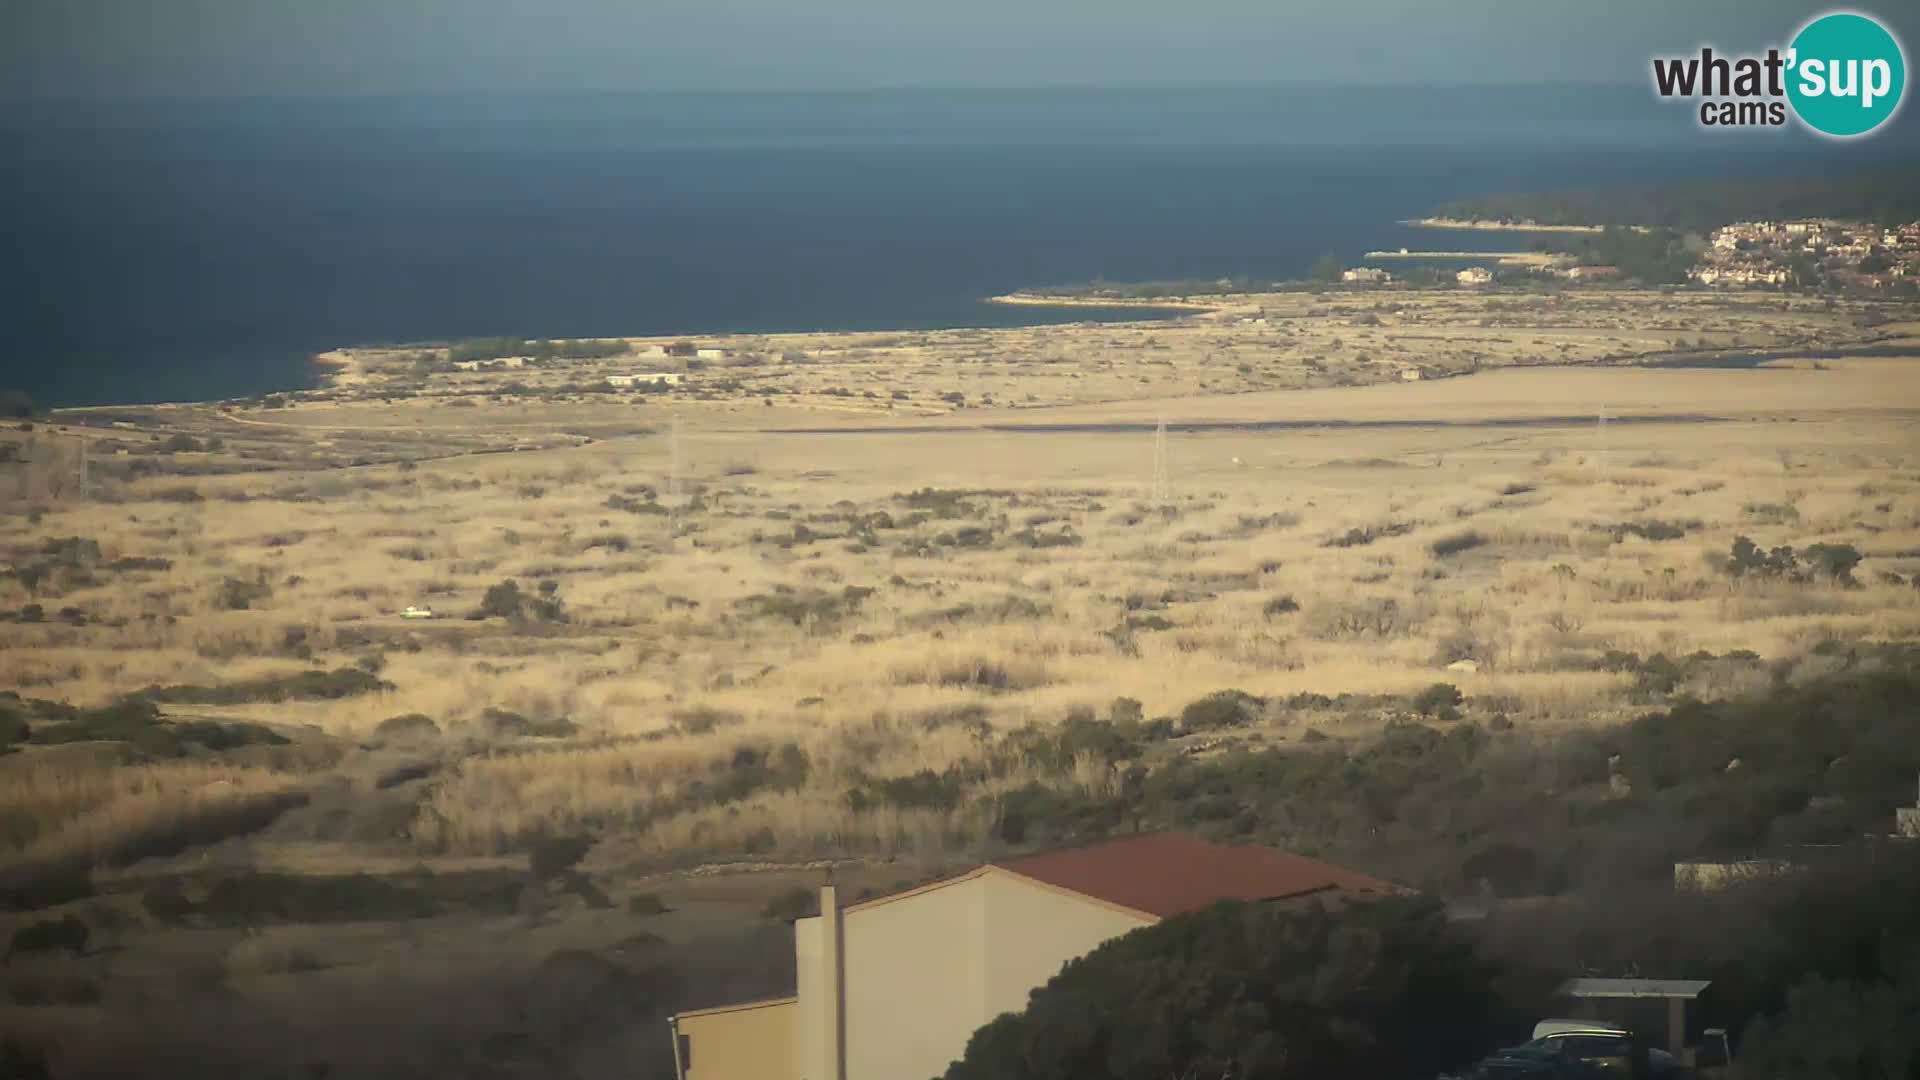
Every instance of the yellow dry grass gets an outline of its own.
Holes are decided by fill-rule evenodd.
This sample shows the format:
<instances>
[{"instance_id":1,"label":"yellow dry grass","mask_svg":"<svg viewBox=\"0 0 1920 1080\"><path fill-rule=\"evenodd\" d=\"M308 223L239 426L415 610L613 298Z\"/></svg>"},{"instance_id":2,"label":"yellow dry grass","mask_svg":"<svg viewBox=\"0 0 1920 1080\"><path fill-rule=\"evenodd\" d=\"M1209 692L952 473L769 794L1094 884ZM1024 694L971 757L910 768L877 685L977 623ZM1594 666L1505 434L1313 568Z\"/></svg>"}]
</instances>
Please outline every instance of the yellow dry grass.
<instances>
[{"instance_id":1,"label":"yellow dry grass","mask_svg":"<svg viewBox=\"0 0 1920 1080\"><path fill-rule=\"evenodd\" d=\"M1098 791L1112 776L997 772L954 810L849 805L856 782L980 765L998 734L1131 697L1153 718L1227 687L1259 695L1406 695L1439 680L1456 681L1474 706L1545 731L1630 716L1628 676L1591 669L1606 650L1676 654L1743 649L1794 662L1822 641L1920 637L1920 467L1913 459L1920 390L1910 358L1758 371L1524 370L1442 381L1074 405L995 420L1095 425L1169 418L1170 501L1153 506L1151 430L995 431L965 413L922 430L792 434L789 408L742 415L723 403L682 413L679 479L698 501L669 516L622 508L668 491L670 447L660 434L355 470L140 479L111 488L112 503L62 503L0 524L0 542L19 561L51 537L94 537L105 558L169 558L172 567L0 584L0 609L75 607L86 622L0 623L0 683L28 695L96 705L151 683L210 684L364 662L395 688L351 698L205 709L369 740L382 719L418 711L442 726L444 773L422 788L410 843L423 852L497 853L547 831L623 831L648 851L919 849L983 836L998 792L1038 779ZM1714 564L1742 534L1765 546L1852 543L1863 554L1856 585L1735 580ZM700 796L744 750L771 754L790 743L810 762L803 783L717 804ZM320 427L392 429L405 405L336 403L292 410L260 434L297 449ZM628 404L574 405L568 421L512 404L446 411L451 433L609 424ZM565 624L464 619L500 580L555 582ZM106 821L197 806L186 774L90 805ZM578 725L573 741L534 742L498 734L487 710ZM1334 737L1367 737L1381 718L1361 712L1312 718ZM1182 421L1395 423L1181 432ZM267 585L245 611L219 607L226 578ZM1660 522L1684 534L1658 541L1617 533L1618 526ZM76 804L56 783L19 798L57 808ZM397 617L405 604L430 604L442 617L418 623ZM75 810L49 810L84 848ZM1620 423L1584 421L1603 401ZM169 501L184 483L205 501ZM1759 317L1734 307L1706 320Z\"/></svg>"},{"instance_id":2,"label":"yellow dry grass","mask_svg":"<svg viewBox=\"0 0 1920 1080\"><path fill-rule=\"evenodd\" d=\"M175 762L116 766L98 761L50 764L17 760L7 763L0 795L0 819L9 823L9 842L0 852L0 867L96 864L121 853L132 837L162 837L216 821L235 810L293 789L296 779L281 773L217 763Z\"/></svg>"}]
</instances>

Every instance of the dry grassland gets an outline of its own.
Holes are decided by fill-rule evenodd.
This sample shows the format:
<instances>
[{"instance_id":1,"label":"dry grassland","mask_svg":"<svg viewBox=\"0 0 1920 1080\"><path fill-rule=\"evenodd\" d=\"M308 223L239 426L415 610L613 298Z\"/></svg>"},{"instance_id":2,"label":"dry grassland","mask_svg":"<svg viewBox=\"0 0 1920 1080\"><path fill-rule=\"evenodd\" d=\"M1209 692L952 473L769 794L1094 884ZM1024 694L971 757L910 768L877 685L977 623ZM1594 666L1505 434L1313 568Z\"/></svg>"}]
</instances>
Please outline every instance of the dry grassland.
<instances>
[{"instance_id":1,"label":"dry grassland","mask_svg":"<svg viewBox=\"0 0 1920 1080\"><path fill-rule=\"evenodd\" d=\"M380 400L397 407L379 422L436 429L471 427L471 421L441 408L454 401L504 403L503 387L519 387L513 407L495 418L505 431L552 433L552 404L604 397L607 375L667 373L683 377L672 397L747 406L783 405L846 414L938 415L964 408L1022 410L1076 404L1369 384L1400 379L1409 370L1436 379L1494 367L1622 362L1692 350L1832 348L1885 336L1868 307L1777 295L1581 290L1556 294L1359 291L1186 298L1198 311L1173 320L875 334L794 334L625 339L630 355L486 370L445 370L419 349L342 350L330 355L342 373L317 409L302 409L304 424L365 423L328 414L325 404ZM675 343L721 354L707 359L669 355ZM623 391L614 400L641 401L645 396Z\"/></svg>"},{"instance_id":2,"label":"dry grassland","mask_svg":"<svg viewBox=\"0 0 1920 1080\"><path fill-rule=\"evenodd\" d=\"M1605 318L1583 297L1560 302L1562 325L1509 329L1497 305L1468 320L1454 297L1420 299L1373 327L1281 307L1358 303L1296 295L1177 324L909 335L893 346L818 335L766 345L810 360L741 370L790 387L776 410L682 394L644 406L645 434L628 400L516 399L455 410L435 396L380 400L377 363L349 390L287 410L149 409L141 419L173 431L248 431L221 454L176 453L145 477L104 470L91 500L60 499L6 519L0 539L17 572L68 536L98 544L39 573L0 580L0 688L89 708L156 685L169 716L261 722L332 750L247 762L189 747L181 760L29 767L60 747L27 747L0 807L7 862L78 851L102 857L147 817L192 816L208 801L299 791L312 799L255 839L249 859L280 841L336 857L448 859L519 851L541 834L593 832L598 863L970 850L993 837L1001 796L1028 785L1110 795L1122 771L1092 756L1041 762L1019 733L1114 710L1174 718L1207 693L1236 688L1268 702L1254 722L1218 733L1172 733L1168 753L1220 753L1224 745L1369 738L1432 682L1457 683L1470 721L1549 731L1632 716L1631 674L1607 669L1605 654L1751 651L1818 670L1818 643L1920 636L1920 464L1913 458L1920 393L1912 358L1778 364L1747 371L1546 368L1378 386L1317 384L1295 355L1421 350L1407 325L1438 324L1422 366L1468 364L1495 334L1539 360L1627 355L1710 334L1775 346L1831 332L1849 313L1648 294ZM998 400L1051 402L1040 431L1033 412L978 409L835 433L812 388L836 382L921 401L946 383L986 387ZM1720 565L1737 535L1773 545L1851 544L1865 557L1845 582L1735 579ZM313 669L362 672L342 696L256 690ZM1166 418L1169 499L1153 501L1154 420ZM1111 365L1042 362L1055 338L1113 356ZM374 465L312 469L351 434ZM456 453L505 438L534 447L511 454ZM521 593L511 618L488 590L509 580ZM1138 381L1162 350L1173 358L1165 380ZM1743 690L1732 684L1680 687L1708 698ZM494 388L520 372L459 376ZM406 605L431 606L433 620L401 619ZM919 775L941 792L900 794Z\"/></svg>"}]
</instances>

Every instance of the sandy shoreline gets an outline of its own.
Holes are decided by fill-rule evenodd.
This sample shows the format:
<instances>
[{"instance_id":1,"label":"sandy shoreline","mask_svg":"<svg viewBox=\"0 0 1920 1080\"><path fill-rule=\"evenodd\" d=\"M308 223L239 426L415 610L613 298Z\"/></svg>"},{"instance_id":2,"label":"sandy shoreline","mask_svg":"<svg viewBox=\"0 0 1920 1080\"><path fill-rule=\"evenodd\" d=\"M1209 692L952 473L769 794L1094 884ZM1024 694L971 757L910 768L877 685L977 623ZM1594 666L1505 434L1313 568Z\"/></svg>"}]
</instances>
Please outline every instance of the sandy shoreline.
<instances>
[{"instance_id":1,"label":"sandy shoreline","mask_svg":"<svg viewBox=\"0 0 1920 1080\"><path fill-rule=\"evenodd\" d=\"M1369 260L1386 259L1409 260L1427 259L1444 260L1490 260L1499 265L1518 266L1549 266L1566 257L1557 253L1512 251L1502 252L1434 251L1418 251L1414 250L1392 251L1377 250L1366 252L1362 259Z\"/></svg>"},{"instance_id":2,"label":"sandy shoreline","mask_svg":"<svg viewBox=\"0 0 1920 1080\"><path fill-rule=\"evenodd\" d=\"M330 387L349 387L370 382L370 374L360 359L350 350L339 349L317 354L310 359L313 364L328 369L321 376L323 383Z\"/></svg>"},{"instance_id":3,"label":"sandy shoreline","mask_svg":"<svg viewBox=\"0 0 1920 1080\"><path fill-rule=\"evenodd\" d=\"M1169 309L1200 311L1218 311L1229 305L1223 303L1210 303L1181 299L1117 298L1062 296L1048 296L1025 293L1012 293L987 298L987 303L1015 306L1083 307Z\"/></svg>"}]
</instances>

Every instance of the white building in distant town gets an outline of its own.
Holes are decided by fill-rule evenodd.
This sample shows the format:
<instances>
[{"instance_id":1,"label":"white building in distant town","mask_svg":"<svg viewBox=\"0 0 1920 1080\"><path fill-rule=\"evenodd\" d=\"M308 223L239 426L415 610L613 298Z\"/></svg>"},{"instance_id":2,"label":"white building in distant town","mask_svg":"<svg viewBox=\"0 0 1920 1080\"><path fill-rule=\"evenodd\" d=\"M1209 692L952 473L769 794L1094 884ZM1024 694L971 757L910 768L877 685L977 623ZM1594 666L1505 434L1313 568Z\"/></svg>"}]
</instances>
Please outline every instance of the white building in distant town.
<instances>
[{"instance_id":1,"label":"white building in distant town","mask_svg":"<svg viewBox=\"0 0 1920 1080\"><path fill-rule=\"evenodd\" d=\"M684 377L681 373L663 372L649 373L610 375L605 378L609 385L618 388L628 388L644 384L659 384L667 386L678 386Z\"/></svg>"},{"instance_id":2,"label":"white building in distant town","mask_svg":"<svg viewBox=\"0 0 1920 1080\"><path fill-rule=\"evenodd\" d=\"M493 359L483 359L453 362L455 368L464 371L503 369L521 369L528 363L529 357L501 357Z\"/></svg>"},{"instance_id":3,"label":"white building in distant town","mask_svg":"<svg viewBox=\"0 0 1920 1080\"><path fill-rule=\"evenodd\" d=\"M1743 285L1786 284L1790 279L1790 272L1783 268L1764 265L1748 266L1700 266L1690 271L1690 277L1704 285Z\"/></svg>"},{"instance_id":4,"label":"white building in distant town","mask_svg":"<svg viewBox=\"0 0 1920 1080\"><path fill-rule=\"evenodd\" d=\"M1375 284L1386 283L1392 280L1391 274L1384 270L1370 267L1356 267L1343 270L1342 277L1343 282Z\"/></svg>"},{"instance_id":5,"label":"white building in distant town","mask_svg":"<svg viewBox=\"0 0 1920 1080\"><path fill-rule=\"evenodd\" d=\"M1485 267L1468 267L1458 272L1457 281L1464 285L1481 285L1491 283L1493 279L1492 271Z\"/></svg>"}]
</instances>

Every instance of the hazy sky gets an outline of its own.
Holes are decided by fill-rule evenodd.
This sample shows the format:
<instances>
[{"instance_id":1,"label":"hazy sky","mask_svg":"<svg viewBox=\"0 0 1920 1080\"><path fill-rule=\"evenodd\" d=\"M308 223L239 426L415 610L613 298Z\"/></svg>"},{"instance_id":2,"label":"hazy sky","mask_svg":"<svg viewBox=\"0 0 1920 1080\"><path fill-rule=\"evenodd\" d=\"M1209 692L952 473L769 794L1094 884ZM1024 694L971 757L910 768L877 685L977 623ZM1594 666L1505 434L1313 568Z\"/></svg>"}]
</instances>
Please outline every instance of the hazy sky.
<instances>
[{"instance_id":1,"label":"hazy sky","mask_svg":"<svg viewBox=\"0 0 1920 1080\"><path fill-rule=\"evenodd\" d=\"M931 4L908 0L0 0L0 97L119 97L560 91L671 88L710 89L1405 82L1644 81L1648 56L1711 43L1733 49L1779 43L1806 18L1833 5L1793 0L953 0ZM1887 16L1909 3L1885 1L1861 9Z\"/></svg>"}]
</instances>

